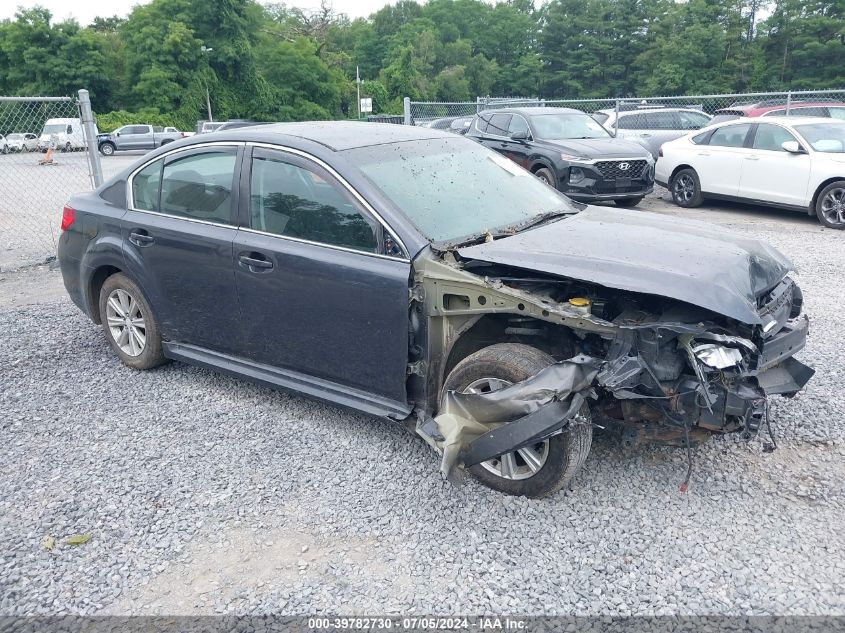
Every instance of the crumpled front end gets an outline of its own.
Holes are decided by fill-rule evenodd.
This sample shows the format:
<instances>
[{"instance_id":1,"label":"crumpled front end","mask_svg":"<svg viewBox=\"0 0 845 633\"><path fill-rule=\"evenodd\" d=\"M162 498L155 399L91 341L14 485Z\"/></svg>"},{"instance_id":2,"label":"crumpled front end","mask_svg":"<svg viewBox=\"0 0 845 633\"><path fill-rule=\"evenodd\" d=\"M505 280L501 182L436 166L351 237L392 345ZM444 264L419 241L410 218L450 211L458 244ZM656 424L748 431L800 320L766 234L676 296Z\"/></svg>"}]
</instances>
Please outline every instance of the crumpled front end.
<instances>
[{"instance_id":1,"label":"crumpled front end","mask_svg":"<svg viewBox=\"0 0 845 633\"><path fill-rule=\"evenodd\" d=\"M670 298L616 292L607 288L534 275L519 277L513 269L489 266L490 276L482 279L452 265L427 264L418 279L428 281L419 296L429 316L429 348L467 331L467 324L475 324L485 338L495 337L495 323L503 323L502 335L549 351L559 362L529 378L497 391L481 394L445 393L435 414L421 415L417 431L443 455L442 472L453 482L459 481L463 469L560 433L573 423L584 400L589 400L593 424L619 432L624 446L653 443L690 447L718 433L739 432L752 437L767 423L768 399L774 395L792 397L805 386L815 371L793 357L806 345L809 321L802 311L803 296L788 276L756 297L754 323L743 322ZM465 324L453 330L446 325L453 321ZM477 326L486 318L487 328Z\"/></svg>"}]
</instances>

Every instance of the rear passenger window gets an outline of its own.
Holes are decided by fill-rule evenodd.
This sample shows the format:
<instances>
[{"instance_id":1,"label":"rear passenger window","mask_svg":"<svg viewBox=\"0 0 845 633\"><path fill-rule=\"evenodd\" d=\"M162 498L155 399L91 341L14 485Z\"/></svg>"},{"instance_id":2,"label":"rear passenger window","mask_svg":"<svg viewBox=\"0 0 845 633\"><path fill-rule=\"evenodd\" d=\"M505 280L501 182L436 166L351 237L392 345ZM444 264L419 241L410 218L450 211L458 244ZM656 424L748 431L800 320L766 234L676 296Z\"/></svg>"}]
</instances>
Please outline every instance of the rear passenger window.
<instances>
[{"instance_id":1,"label":"rear passenger window","mask_svg":"<svg viewBox=\"0 0 845 633\"><path fill-rule=\"evenodd\" d=\"M232 190L235 168L236 154L234 150L217 150L190 155L164 164L162 175L160 212L194 219L227 224L232 224Z\"/></svg>"},{"instance_id":2,"label":"rear passenger window","mask_svg":"<svg viewBox=\"0 0 845 633\"><path fill-rule=\"evenodd\" d=\"M253 159L250 181L250 199L251 227L264 232L372 253L378 252L378 243L375 231L377 225L363 214L348 192L338 186L322 171L312 170L286 161L281 157L256 155Z\"/></svg>"},{"instance_id":3,"label":"rear passenger window","mask_svg":"<svg viewBox=\"0 0 845 633\"><path fill-rule=\"evenodd\" d=\"M752 124L738 124L736 125L730 125L719 128L714 131L711 136L708 144L712 146L742 147L748 132Z\"/></svg>"},{"instance_id":4,"label":"rear passenger window","mask_svg":"<svg viewBox=\"0 0 845 633\"><path fill-rule=\"evenodd\" d=\"M638 114L631 114L627 115L621 115L617 122L617 129L644 129L644 122L642 119L642 115Z\"/></svg>"},{"instance_id":5,"label":"rear passenger window","mask_svg":"<svg viewBox=\"0 0 845 633\"><path fill-rule=\"evenodd\" d=\"M499 136L508 136L508 129L512 114L494 114L491 118L487 128L487 133Z\"/></svg>"},{"instance_id":6,"label":"rear passenger window","mask_svg":"<svg viewBox=\"0 0 845 633\"><path fill-rule=\"evenodd\" d=\"M645 113L642 115L645 119L644 129L655 130L669 130L680 129L680 125L676 113L672 112L658 111Z\"/></svg>"},{"instance_id":7,"label":"rear passenger window","mask_svg":"<svg viewBox=\"0 0 845 633\"><path fill-rule=\"evenodd\" d=\"M161 171L163 159L154 162L135 174L132 180L132 196L133 202L132 207L136 209L154 211L158 211L158 198L160 183Z\"/></svg>"}]
</instances>

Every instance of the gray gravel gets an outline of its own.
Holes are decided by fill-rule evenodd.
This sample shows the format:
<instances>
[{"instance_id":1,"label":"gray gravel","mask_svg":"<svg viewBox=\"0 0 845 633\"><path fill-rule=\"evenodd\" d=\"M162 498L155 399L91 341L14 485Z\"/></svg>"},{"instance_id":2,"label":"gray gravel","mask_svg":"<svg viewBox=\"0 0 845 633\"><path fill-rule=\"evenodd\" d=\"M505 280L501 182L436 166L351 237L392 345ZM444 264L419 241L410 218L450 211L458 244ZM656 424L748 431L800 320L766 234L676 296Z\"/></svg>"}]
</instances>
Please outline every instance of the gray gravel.
<instances>
[{"instance_id":1,"label":"gray gravel","mask_svg":"<svg viewBox=\"0 0 845 633\"><path fill-rule=\"evenodd\" d=\"M845 262L844 234L819 228L811 219L733 207L687 212L663 204L657 196L645 208L656 212L703 217L771 241L795 259L812 321L812 338L801 358L819 370L807 390L794 399L773 402L778 451L764 454L761 440L717 439L695 451L695 468L689 494L677 491L687 466L683 451L649 447L628 455L600 436L572 491L541 501L501 496L472 482L457 490L440 479L437 458L424 443L399 427L177 363L147 373L120 366L101 333L65 299L43 289L59 284L56 273L38 273L30 293L44 293L44 303L0 303L0 614L352 612L575 614L844 614L845 398L840 387L845 370L842 273ZM63 544L73 534L91 535L91 541L75 547ZM56 539L51 551L43 546L47 536Z\"/></svg>"}]
</instances>

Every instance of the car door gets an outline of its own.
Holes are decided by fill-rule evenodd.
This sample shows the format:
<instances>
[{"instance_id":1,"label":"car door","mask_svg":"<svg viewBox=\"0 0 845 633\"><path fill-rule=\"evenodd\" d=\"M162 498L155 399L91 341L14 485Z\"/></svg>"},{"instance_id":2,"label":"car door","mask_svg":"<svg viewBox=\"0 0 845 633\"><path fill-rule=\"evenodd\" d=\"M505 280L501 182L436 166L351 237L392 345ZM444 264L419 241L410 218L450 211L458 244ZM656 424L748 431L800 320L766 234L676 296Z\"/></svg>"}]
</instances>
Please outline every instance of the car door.
<instances>
[{"instance_id":1,"label":"car door","mask_svg":"<svg viewBox=\"0 0 845 633\"><path fill-rule=\"evenodd\" d=\"M398 248L398 238L390 235L363 200L322 163L299 152L255 146L242 174L241 229L235 241L235 278L242 311L246 354L256 362L364 392L404 405L406 401L405 381L408 358L408 320L410 265L407 255L387 256Z\"/></svg>"},{"instance_id":2,"label":"car door","mask_svg":"<svg viewBox=\"0 0 845 633\"><path fill-rule=\"evenodd\" d=\"M491 149L510 158L514 157L511 150L511 142L508 136L508 130L512 116L510 113L494 113L487 118L488 123L485 130L481 138L482 144Z\"/></svg>"},{"instance_id":3,"label":"car door","mask_svg":"<svg viewBox=\"0 0 845 633\"><path fill-rule=\"evenodd\" d=\"M122 220L122 231L124 254L130 273L142 286L167 339L224 352L237 352L241 346L241 324L232 263L232 251L236 228L236 207L238 190L235 185L240 148L236 145L212 145L171 153L147 165L132 175L129 181L129 207Z\"/></svg>"},{"instance_id":4,"label":"car door","mask_svg":"<svg viewBox=\"0 0 845 633\"><path fill-rule=\"evenodd\" d=\"M745 142L752 127L752 123L738 123L723 126L715 129L704 142L699 143L691 153L691 162L699 177L702 192L730 196L738 196L741 172L745 153Z\"/></svg>"},{"instance_id":5,"label":"car door","mask_svg":"<svg viewBox=\"0 0 845 633\"><path fill-rule=\"evenodd\" d=\"M504 146L503 153L509 157L509 158L523 167L528 168L531 151L531 147L530 142L532 138L529 124L525 117L519 114L514 113L511 117L508 126L508 141L501 141ZM520 140L509 138L518 133L522 133L527 134L527 138Z\"/></svg>"},{"instance_id":6,"label":"car door","mask_svg":"<svg viewBox=\"0 0 845 633\"><path fill-rule=\"evenodd\" d=\"M804 207L807 201L807 189L810 177L811 159L809 153L797 154L785 151L781 146L783 142L799 140L786 128L772 123L760 123L755 126L750 145L744 152L738 196L745 198Z\"/></svg>"}]
</instances>

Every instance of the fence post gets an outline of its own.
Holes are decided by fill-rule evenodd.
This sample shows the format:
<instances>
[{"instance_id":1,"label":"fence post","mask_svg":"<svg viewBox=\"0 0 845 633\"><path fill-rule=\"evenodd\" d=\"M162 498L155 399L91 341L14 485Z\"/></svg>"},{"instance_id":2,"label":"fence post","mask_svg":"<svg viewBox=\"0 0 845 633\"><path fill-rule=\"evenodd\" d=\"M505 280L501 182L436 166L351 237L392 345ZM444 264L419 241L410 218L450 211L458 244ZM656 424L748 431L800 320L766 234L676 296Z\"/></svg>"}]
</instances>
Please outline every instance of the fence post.
<instances>
[{"instance_id":1,"label":"fence post","mask_svg":"<svg viewBox=\"0 0 845 633\"><path fill-rule=\"evenodd\" d=\"M79 105L84 137L86 142L86 151L89 168L89 175L94 188L99 187L103 182L103 177L102 170L99 158L99 150L89 95L89 93L85 88L79 91Z\"/></svg>"},{"instance_id":2,"label":"fence post","mask_svg":"<svg viewBox=\"0 0 845 633\"><path fill-rule=\"evenodd\" d=\"M615 99L615 112L614 125L613 136L616 137L618 133L619 115L620 108L620 104L619 99Z\"/></svg>"},{"instance_id":3,"label":"fence post","mask_svg":"<svg viewBox=\"0 0 845 633\"><path fill-rule=\"evenodd\" d=\"M403 101L404 121L404 125L412 125L411 112L411 105L409 97L405 97Z\"/></svg>"},{"instance_id":4,"label":"fence post","mask_svg":"<svg viewBox=\"0 0 845 633\"><path fill-rule=\"evenodd\" d=\"M786 116L789 116L790 114L792 98L792 92L791 90L787 92L786 110L785 112Z\"/></svg>"}]
</instances>

